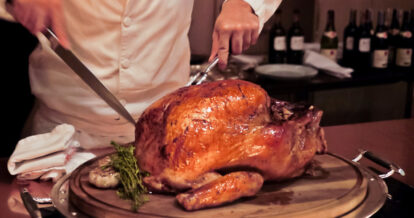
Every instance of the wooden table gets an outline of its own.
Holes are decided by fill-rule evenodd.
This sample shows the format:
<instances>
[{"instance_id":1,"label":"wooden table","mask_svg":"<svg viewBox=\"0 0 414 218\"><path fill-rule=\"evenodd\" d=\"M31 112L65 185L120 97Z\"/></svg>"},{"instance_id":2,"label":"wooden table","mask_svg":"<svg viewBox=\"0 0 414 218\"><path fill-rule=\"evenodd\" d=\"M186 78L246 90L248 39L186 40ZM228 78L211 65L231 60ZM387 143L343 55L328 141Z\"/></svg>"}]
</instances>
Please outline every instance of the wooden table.
<instances>
[{"instance_id":1,"label":"wooden table","mask_svg":"<svg viewBox=\"0 0 414 218\"><path fill-rule=\"evenodd\" d=\"M414 168L410 167L414 162L414 119L406 119L402 120L396 120L366 123L326 127L325 130L328 143L328 151L342 156L351 159L357 155L359 148L367 149L376 153L383 158L396 163L404 169L407 175L403 177L396 175L393 177L409 185L414 186ZM24 209L19 196L19 186L14 178L8 174L6 167L6 159L0 159L0 214L4 217L28 217L28 213ZM31 192L39 197L47 195L53 184L49 182L31 182L26 184ZM366 160L360 163L373 166L381 170L382 168Z\"/></svg>"},{"instance_id":2,"label":"wooden table","mask_svg":"<svg viewBox=\"0 0 414 218\"><path fill-rule=\"evenodd\" d=\"M398 175L392 176L395 178L414 187L414 167L411 166L414 164L414 119L404 119L402 120L396 120L355 124L349 125L332 126L325 128L327 143L328 141L328 151L340 155L349 159L353 159L358 153L359 148L369 150L377 154L381 157L395 163L405 170L407 176L403 177ZM378 169L388 171L374 164L369 161L363 160L361 163L365 165L374 166Z\"/></svg>"}]
</instances>

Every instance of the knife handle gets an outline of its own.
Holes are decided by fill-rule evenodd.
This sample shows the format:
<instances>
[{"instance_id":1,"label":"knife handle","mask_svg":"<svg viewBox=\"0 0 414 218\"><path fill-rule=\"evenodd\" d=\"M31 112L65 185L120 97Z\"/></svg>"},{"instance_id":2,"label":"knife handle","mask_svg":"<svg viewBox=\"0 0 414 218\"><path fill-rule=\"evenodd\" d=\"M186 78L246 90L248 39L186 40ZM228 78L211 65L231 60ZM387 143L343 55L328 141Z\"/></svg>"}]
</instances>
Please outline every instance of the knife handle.
<instances>
[{"instance_id":1,"label":"knife handle","mask_svg":"<svg viewBox=\"0 0 414 218\"><path fill-rule=\"evenodd\" d=\"M23 188L20 195L22 199L24 205L27 210L32 218L41 218L42 216L40 211L38 207L37 208L37 204L26 188Z\"/></svg>"}]
</instances>

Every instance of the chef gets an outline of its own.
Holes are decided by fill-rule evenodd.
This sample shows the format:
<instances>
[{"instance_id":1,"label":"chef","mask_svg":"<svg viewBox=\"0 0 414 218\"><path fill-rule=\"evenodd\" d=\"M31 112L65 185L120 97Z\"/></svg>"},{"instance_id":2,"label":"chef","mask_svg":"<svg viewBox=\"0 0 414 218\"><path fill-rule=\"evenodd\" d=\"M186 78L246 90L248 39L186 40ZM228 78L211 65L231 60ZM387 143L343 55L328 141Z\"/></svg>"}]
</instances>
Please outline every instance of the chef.
<instances>
[{"instance_id":1,"label":"chef","mask_svg":"<svg viewBox=\"0 0 414 218\"><path fill-rule=\"evenodd\" d=\"M134 126L120 116L90 89L51 49L46 38L41 34L47 26L54 31L62 44L73 51L80 59L120 101L137 121L144 109L157 99L174 90L185 85L189 77L190 50L188 36L193 5L193 0L14 0L9 2L9 10L15 19L39 38L39 44L29 57L29 73L32 92L36 98L36 103L31 116L27 123L31 135L50 131L56 126L63 123L71 124L75 127L81 146L85 148L94 148L100 146L108 146L111 140L126 144L134 140ZM256 42L260 31L264 23L275 11L281 0L228 0L223 3L221 12L216 20L212 37L212 46L210 60L217 56L219 57L219 66L222 70L227 64L230 46L234 54L239 54Z\"/></svg>"}]
</instances>

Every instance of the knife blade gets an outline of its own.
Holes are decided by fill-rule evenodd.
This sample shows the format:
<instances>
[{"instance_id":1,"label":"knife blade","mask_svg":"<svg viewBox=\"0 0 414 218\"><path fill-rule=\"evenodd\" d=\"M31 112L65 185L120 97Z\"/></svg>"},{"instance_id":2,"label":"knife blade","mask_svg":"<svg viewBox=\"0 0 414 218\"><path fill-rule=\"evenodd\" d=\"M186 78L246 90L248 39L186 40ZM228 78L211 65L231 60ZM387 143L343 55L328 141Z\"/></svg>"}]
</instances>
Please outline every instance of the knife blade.
<instances>
[{"instance_id":1,"label":"knife blade","mask_svg":"<svg viewBox=\"0 0 414 218\"><path fill-rule=\"evenodd\" d=\"M79 76L95 93L99 96L112 108L120 115L128 121L135 126L135 120L122 104L119 101L99 80L79 59L73 52L65 48L60 44L58 39L54 33L49 29L46 30L45 35L49 40L51 44L51 47L58 56Z\"/></svg>"}]
</instances>

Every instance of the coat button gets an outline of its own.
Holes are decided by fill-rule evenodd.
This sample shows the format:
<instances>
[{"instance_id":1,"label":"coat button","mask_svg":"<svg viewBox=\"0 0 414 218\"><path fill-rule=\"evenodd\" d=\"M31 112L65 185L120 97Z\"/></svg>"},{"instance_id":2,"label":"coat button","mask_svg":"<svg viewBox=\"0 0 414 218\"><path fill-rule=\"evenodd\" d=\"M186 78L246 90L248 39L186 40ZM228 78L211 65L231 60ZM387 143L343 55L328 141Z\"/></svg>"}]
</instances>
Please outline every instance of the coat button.
<instances>
[{"instance_id":1,"label":"coat button","mask_svg":"<svg viewBox=\"0 0 414 218\"><path fill-rule=\"evenodd\" d=\"M122 68L126 69L129 68L130 64L130 61L127 59L125 59L121 61L121 64Z\"/></svg>"},{"instance_id":2,"label":"coat button","mask_svg":"<svg viewBox=\"0 0 414 218\"><path fill-rule=\"evenodd\" d=\"M125 19L124 17L123 23L125 27L129 27L130 26L132 22L131 18L127 17Z\"/></svg>"}]
</instances>

